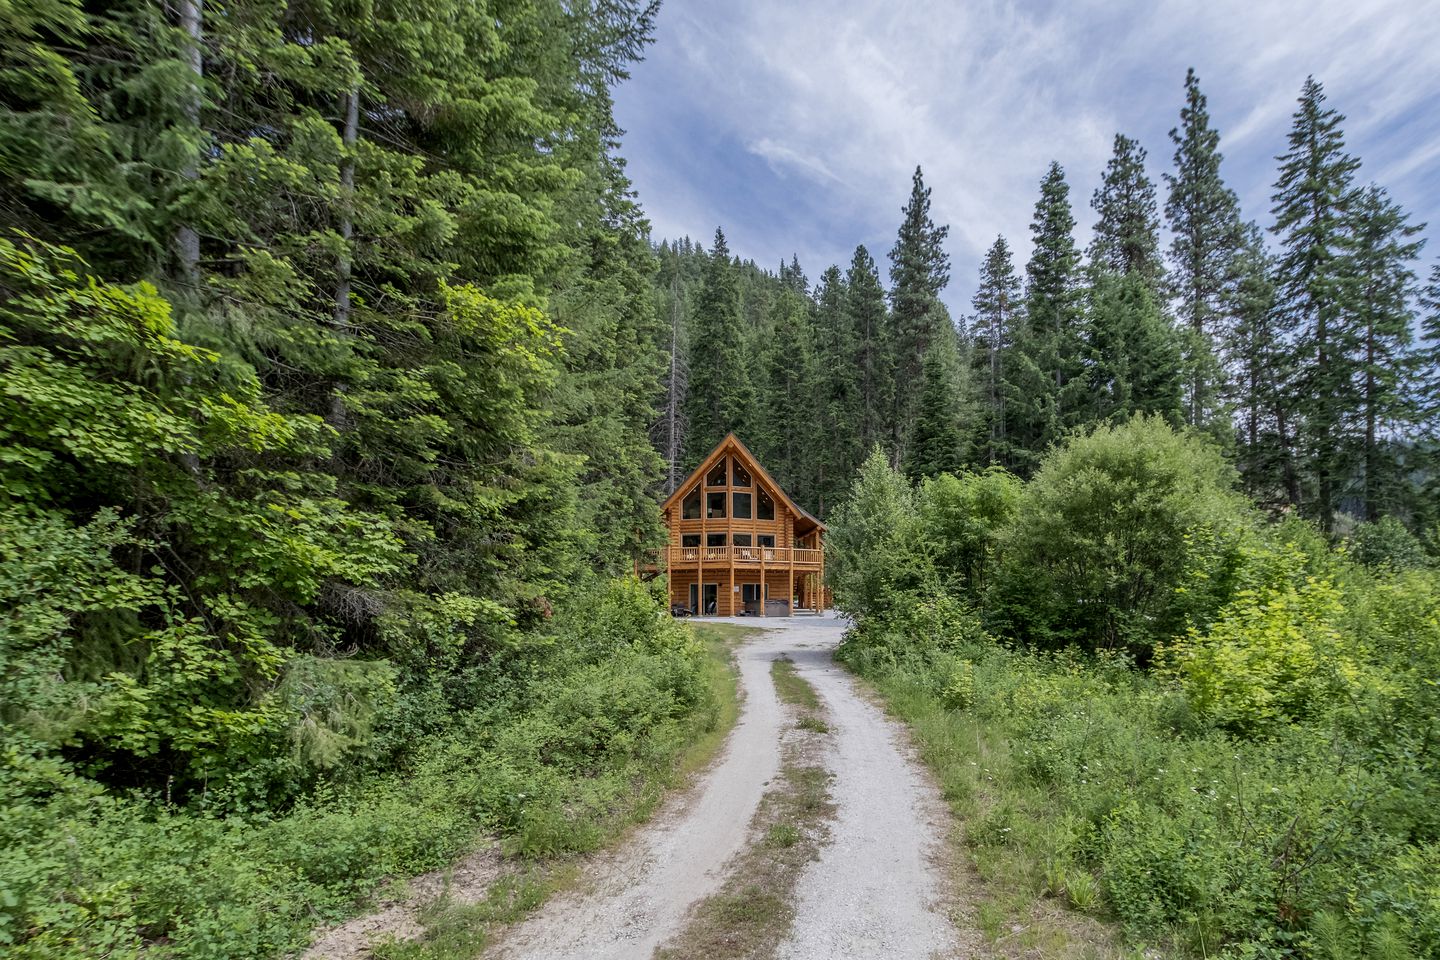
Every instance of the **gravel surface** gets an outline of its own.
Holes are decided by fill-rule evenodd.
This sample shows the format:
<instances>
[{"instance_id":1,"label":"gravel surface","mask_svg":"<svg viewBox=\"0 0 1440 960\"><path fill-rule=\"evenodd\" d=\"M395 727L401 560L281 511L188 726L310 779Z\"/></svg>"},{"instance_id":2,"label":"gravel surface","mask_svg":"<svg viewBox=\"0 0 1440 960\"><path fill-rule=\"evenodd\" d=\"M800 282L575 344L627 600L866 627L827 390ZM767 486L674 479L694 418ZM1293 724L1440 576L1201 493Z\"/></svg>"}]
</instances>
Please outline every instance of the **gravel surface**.
<instances>
[{"instance_id":1,"label":"gravel surface","mask_svg":"<svg viewBox=\"0 0 1440 960\"><path fill-rule=\"evenodd\" d=\"M858 693L851 677L832 662L831 653L846 626L838 617L730 621L767 630L737 650L744 701L740 718L717 762L695 787L676 798L620 848L593 861L586 881L511 930L486 956L525 960L642 960L681 929L688 908L721 887L727 863L746 843L747 826L770 780L777 774L784 713L769 676L770 662L784 654L816 689L828 709L834 752L824 760L834 776L830 790L838 809L828 845L799 882L795 927L778 954L785 960L908 960L950 955L958 946L943 907L944 873L938 860L948 825L938 793L909 754L898 726Z\"/></svg>"}]
</instances>

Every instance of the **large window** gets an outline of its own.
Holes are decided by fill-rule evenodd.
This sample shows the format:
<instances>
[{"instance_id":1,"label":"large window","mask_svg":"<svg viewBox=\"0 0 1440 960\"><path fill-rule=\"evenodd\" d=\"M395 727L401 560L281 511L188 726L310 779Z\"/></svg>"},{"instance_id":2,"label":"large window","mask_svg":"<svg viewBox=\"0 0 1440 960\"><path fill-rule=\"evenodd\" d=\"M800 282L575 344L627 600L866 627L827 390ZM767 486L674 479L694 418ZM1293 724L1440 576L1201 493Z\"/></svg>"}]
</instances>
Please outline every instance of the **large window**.
<instances>
[{"instance_id":1,"label":"large window","mask_svg":"<svg viewBox=\"0 0 1440 960\"><path fill-rule=\"evenodd\" d=\"M707 516L709 519L726 518L726 495L722 492L715 492L706 494L707 504Z\"/></svg>"},{"instance_id":2,"label":"large window","mask_svg":"<svg viewBox=\"0 0 1440 960\"><path fill-rule=\"evenodd\" d=\"M726 460L723 459L708 472L705 485L714 487L726 485Z\"/></svg>"},{"instance_id":3,"label":"large window","mask_svg":"<svg viewBox=\"0 0 1440 960\"><path fill-rule=\"evenodd\" d=\"M737 492L733 494L733 517L737 519L751 519L752 515L752 495L748 493L743 493Z\"/></svg>"},{"instance_id":4,"label":"large window","mask_svg":"<svg viewBox=\"0 0 1440 960\"><path fill-rule=\"evenodd\" d=\"M732 542L735 547L750 547L752 544L752 536L749 534L737 534L732 534Z\"/></svg>"},{"instance_id":5,"label":"large window","mask_svg":"<svg viewBox=\"0 0 1440 960\"><path fill-rule=\"evenodd\" d=\"M774 548L775 544L775 535L763 535L763 534L758 537L759 546L766 548Z\"/></svg>"},{"instance_id":6,"label":"large window","mask_svg":"<svg viewBox=\"0 0 1440 960\"><path fill-rule=\"evenodd\" d=\"M707 547L716 548L726 546L726 535L723 533L709 533L707 536Z\"/></svg>"},{"instance_id":7,"label":"large window","mask_svg":"<svg viewBox=\"0 0 1440 960\"><path fill-rule=\"evenodd\" d=\"M701 519L701 494L698 487L683 499L682 506L682 519Z\"/></svg>"},{"instance_id":8,"label":"large window","mask_svg":"<svg viewBox=\"0 0 1440 960\"><path fill-rule=\"evenodd\" d=\"M741 487L747 487L751 486L751 476L738 459L733 462L732 477L732 486Z\"/></svg>"},{"instance_id":9,"label":"large window","mask_svg":"<svg viewBox=\"0 0 1440 960\"><path fill-rule=\"evenodd\" d=\"M774 502L764 490L758 492L758 520L775 520L775 507Z\"/></svg>"},{"instance_id":10,"label":"large window","mask_svg":"<svg viewBox=\"0 0 1440 960\"><path fill-rule=\"evenodd\" d=\"M687 548L695 548L700 546L701 538L699 534L686 534L682 536L682 547Z\"/></svg>"}]
</instances>

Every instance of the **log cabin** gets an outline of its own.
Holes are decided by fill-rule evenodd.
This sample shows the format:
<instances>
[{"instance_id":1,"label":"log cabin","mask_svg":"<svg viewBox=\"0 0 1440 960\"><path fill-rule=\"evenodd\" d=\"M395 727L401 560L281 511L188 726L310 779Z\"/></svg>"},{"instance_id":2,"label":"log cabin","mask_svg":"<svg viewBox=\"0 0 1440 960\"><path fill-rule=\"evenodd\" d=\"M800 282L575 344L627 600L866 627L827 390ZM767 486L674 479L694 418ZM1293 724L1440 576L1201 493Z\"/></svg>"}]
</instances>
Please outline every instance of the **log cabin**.
<instances>
[{"instance_id":1,"label":"log cabin","mask_svg":"<svg viewBox=\"0 0 1440 960\"><path fill-rule=\"evenodd\" d=\"M800 612L822 613L825 607L823 536L826 527L785 493L734 433L729 434L661 505L670 539L662 567L668 574L671 607L675 613L721 616L787 616Z\"/></svg>"}]
</instances>

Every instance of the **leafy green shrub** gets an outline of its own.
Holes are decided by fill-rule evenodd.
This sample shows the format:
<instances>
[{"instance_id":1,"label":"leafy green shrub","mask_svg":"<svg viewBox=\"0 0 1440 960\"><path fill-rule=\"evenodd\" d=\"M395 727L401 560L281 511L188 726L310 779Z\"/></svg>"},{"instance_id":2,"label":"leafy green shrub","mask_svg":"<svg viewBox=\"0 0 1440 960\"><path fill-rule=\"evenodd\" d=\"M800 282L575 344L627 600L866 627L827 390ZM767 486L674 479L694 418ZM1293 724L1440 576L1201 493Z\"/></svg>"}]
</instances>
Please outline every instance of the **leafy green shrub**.
<instances>
[{"instance_id":1,"label":"leafy green shrub","mask_svg":"<svg viewBox=\"0 0 1440 960\"><path fill-rule=\"evenodd\" d=\"M1102 426L1050 453L1027 489L1001 546L1004 555L988 619L1001 631L1043 646L1075 644L1087 649L1128 649L1143 656L1183 625L1183 607L1175 591L1197 559L1192 550L1228 551L1246 525L1246 510L1231 489L1234 474L1218 451L1200 439L1181 434L1159 417L1137 417L1120 426Z\"/></svg>"}]
</instances>

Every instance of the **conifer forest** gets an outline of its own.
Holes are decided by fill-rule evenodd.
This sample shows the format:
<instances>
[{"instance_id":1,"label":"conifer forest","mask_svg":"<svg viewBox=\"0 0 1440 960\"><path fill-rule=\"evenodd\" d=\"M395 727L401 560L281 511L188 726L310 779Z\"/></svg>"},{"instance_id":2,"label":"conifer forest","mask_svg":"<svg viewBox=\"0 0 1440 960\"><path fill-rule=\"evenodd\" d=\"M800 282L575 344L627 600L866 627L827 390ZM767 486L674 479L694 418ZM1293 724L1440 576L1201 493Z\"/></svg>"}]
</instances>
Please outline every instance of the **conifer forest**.
<instances>
[{"instance_id":1,"label":"conifer forest","mask_svg":"<svg viewBox=\"0 0 1440 960\"><path fill-rule=\"evenodd\" d=\"M1440 956L1440 266L1419 223L1346 143L1346 114L1316 76L1299 77L1266 208L1242 208L1199 75L1178 64L1168 144L1117 134L1103 170L1034 169L1033 217L1000 225L976 276L951 271L950 232L917 165L890 244L835 264L755 263L737 232L658 237L627 171L614 94L656 40L659 0L334 0L0 0L0 956L19 959L300 957L322 929L368 911L400 883L493 845L516 872L478 903L363 957L467 957L562 885L560 865L624 841L736 722L733 640L670 616L659 552L670 540L659 506L732 431L792 499L824 522L827 583L847 624L836 658L905 724L963 835L957 856L993 894L972 913L988 955L1417 959ZM1009 935L1040 904L1105 929L1105 953L1033 946Z\"/></svg>"}]
</instances>

